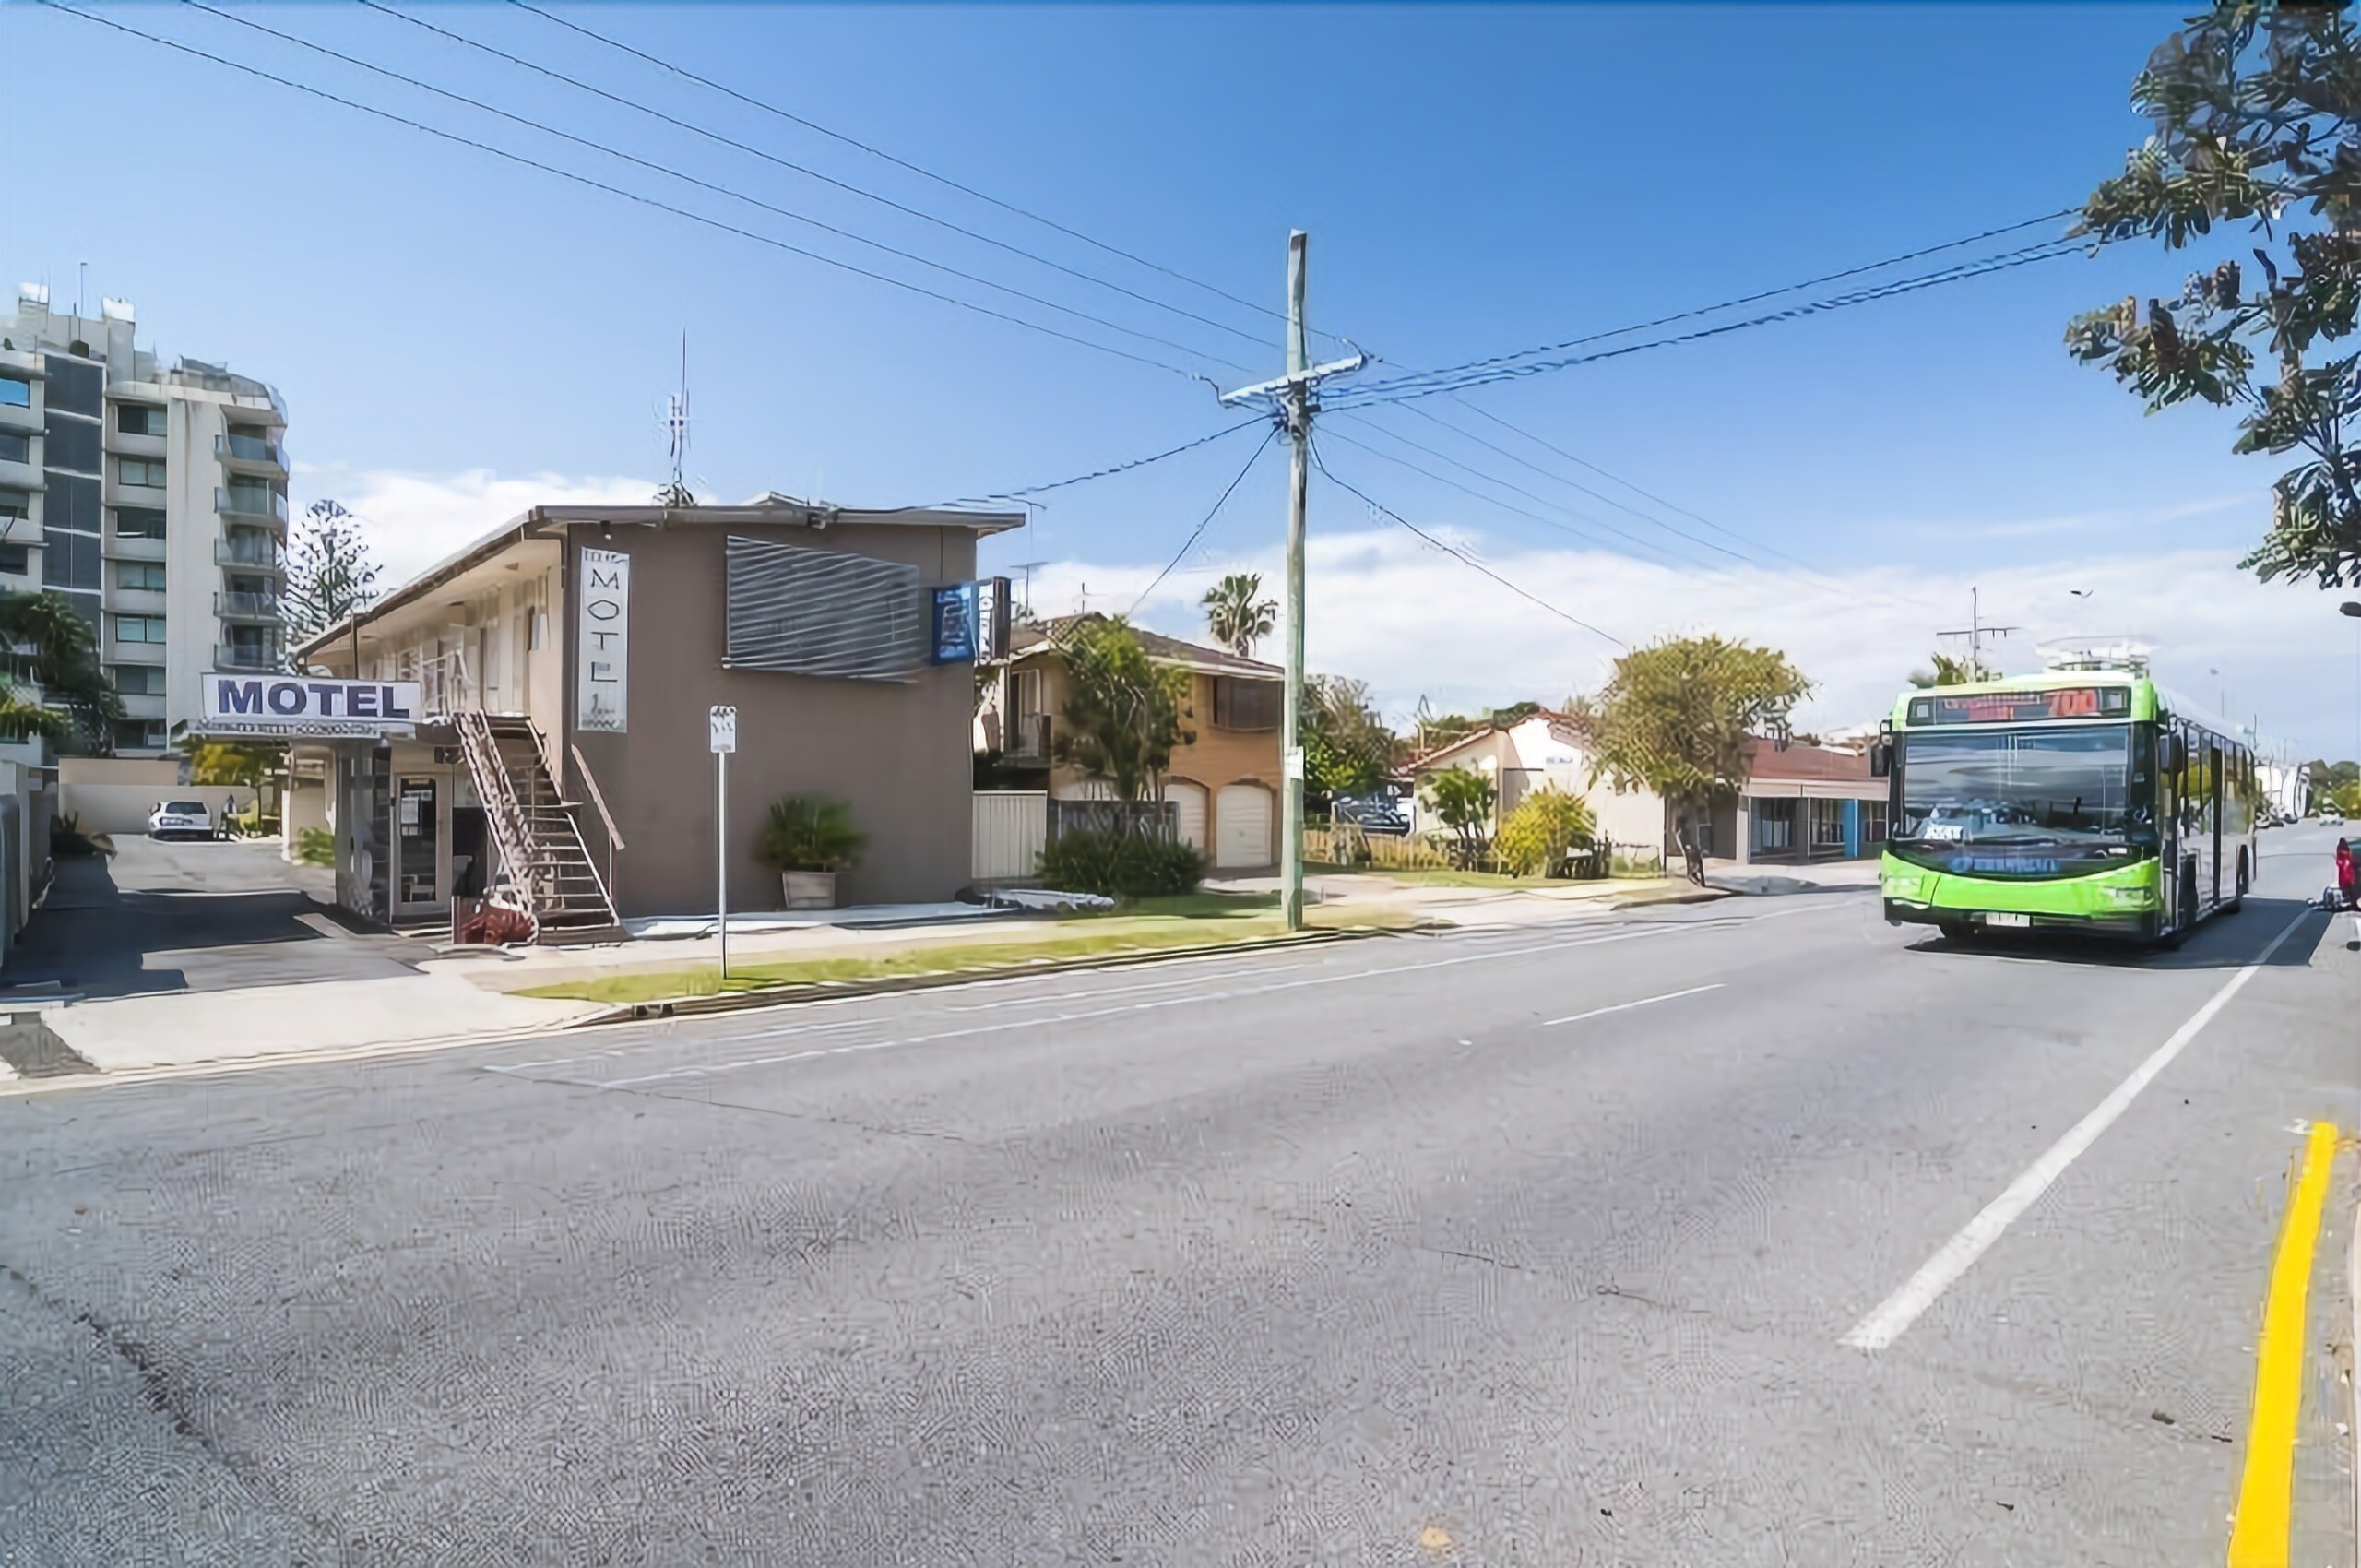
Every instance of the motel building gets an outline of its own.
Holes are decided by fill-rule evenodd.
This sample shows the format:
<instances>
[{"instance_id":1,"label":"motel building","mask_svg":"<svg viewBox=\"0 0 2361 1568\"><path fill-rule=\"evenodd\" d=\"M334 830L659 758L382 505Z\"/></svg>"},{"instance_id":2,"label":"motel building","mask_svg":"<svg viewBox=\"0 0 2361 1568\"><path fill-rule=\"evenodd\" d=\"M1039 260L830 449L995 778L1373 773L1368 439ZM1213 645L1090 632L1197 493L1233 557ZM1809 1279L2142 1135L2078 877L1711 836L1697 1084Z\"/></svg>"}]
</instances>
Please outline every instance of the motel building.
<instances>
[{"instance_id":1,"label":"motel building","mask_svg":"<svg viewBox=\"0 0 2361 1568\"><path fill-rule=\"evenodd\" d=\"M975 579L978 540L1021 524L1022 515L922 509L860 512L775 495L744 506L539 507L294 648L295 675L217 671L204 679L201 735L284 738L291 743L283 824L291 846L308 828L332 834L338 903L383 924L431 923L504 885L522 898L542 940L608 932L631 917L710 914L725 858L733 913L781 908L780 874L756 858L757 837L775 802L792 795L845 801L868 846L837 883L841 904L923 903L951 899L970 881L973 661L1005 641L1006 586ZM727 816L717 837L717 769L708 713L736 708L735 752L728 758Z\"/></svg>"}]
</instances>

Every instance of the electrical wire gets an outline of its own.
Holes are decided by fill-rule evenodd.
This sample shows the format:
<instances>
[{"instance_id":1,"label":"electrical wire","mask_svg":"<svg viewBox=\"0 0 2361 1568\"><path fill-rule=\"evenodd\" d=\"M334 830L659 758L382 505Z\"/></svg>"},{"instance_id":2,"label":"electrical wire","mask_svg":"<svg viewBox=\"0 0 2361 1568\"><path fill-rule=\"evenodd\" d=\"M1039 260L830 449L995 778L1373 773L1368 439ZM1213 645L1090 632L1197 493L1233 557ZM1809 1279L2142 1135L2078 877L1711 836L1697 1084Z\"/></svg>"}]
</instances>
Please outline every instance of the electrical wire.
<instances>
[{"instance_id":1,"label":"electrical wire","mask_svg":"<svg viewBox=\"0 0 2361 1568\"><path fill-rule=\"evenodd\" d=\"M1126 619L1136 614L1148 597L1176 568L1196 544L1278 434L1277 426L1273 425L1250 456L1246 463L1221 493L1214 505L1167 564L1135 599L1126 614Z\"/></svg>"},{"instance_id":2,"label":"electrical wire","mask_svg":"<svg viewBox=\"0 0 2361 1568\"><path fill-rule=\"evenodd\" d=\"M1362 407L1374 402L1398 402L1524 378L1656 349L1685 344L1762 326L1818 315L2073 255L2090 254L2106 241L2053 240L1927 274L1681 333L1564 358L1536 362L1515 362L1530 355L1551 351L1548 346L1351 388L1329 402L1331 408Z\"/></svg>"},{"instance_id":3,"label":"electrical wire","mask_svg":"<svg viewBox=\"0 0 2361 1568\"><path fill-rule=\"evenodd\" d=\"M42 6L421 133L724 232L958 308L1200 383L1206 378L1169 363L1085 338L883 273L520 154L299 81L53 0L33 0Z\"/></svg>"},{"instance_id":4,"label":"electrical wire","mask_svg":"<svg viewBox=\"0 0 2361 1568\"><path fill-rule=\"evenodd\" d=\"M180 0L185 6L523 126L805 225L962 280L987 288L1101 327L1245 373L1246 367L1172 339L1145 332L900 248L724 185L528 117L207 4L202 0ZM1184 375L1192 373L1167 366Z\"/></svg>"},{"instance_id":5,"label":"electrical wire","mask_svg":"<svg viewBox=\"0 0 2361 1568\"><path fill-rule=\"evenodd\" d=\"M1312 461L1323 476L1437 550L1452 557L1550 613L1623 648L1631 645L1610 633L1528 591L1461 550L1430 533L1336 475L1326 466L1316 440L1311 444Z\"/></svg>"},{"instance_id":6,"label":"electrical wire","mask_svg":"<svg viewBox=\"0 0 2361 1568\"><path fill-rule=\"evenodd\" d=\"M1204 434L1165 450L1067 478L986 494L967 496L921 505L883 509L884 514L925 511L1012 501L1026 501L1029 497L1135 470L1204 446L1246 429L1267 425L1268 422L1258 416Z\"/></svg>"},{"instance_id":7,"label":"electrical wire","mask_svg":"<svg viewBox=\"0 0 2361 1568\"><path fill-rule=\"evenodd\" d=\"M555 25L701 86L987 204L1041 225L1112 255L1171 278L1261 315L1286 321L1286 313L1242 297L1101 240L1032 210L987 193L778 106L750 96L678 65L522 0L509 0L510 4Z\"/></svg>"},{"instance_id":8,"label":"electrical wire","mask_svg":"<svg viewBox=\"0 0 2361 1568\"><path fill-rule=\"evenodd\" d=\"M794 172L1049 268L1262 346L1263 337L1023 248L867 188L777 155L709 128L610 91L568 74L406 13L377 0L357 0L358 4L402 22L492 56Z\"/></svg>"}]
</instances>

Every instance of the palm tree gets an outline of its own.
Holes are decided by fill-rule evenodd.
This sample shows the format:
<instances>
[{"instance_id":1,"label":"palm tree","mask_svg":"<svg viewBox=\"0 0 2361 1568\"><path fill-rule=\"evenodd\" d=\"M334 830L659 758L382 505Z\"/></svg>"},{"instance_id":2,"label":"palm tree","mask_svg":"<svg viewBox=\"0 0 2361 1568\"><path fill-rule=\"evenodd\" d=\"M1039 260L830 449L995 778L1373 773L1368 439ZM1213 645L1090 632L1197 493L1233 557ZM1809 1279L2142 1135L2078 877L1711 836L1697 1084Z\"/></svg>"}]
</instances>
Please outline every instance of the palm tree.
<instances>
[{"instance_id":1,"label":"palm tree","mask_svg":"<svg viewBox=\"0 0 2361 1568\"><path fill-rule=\"evenodd\" d=\"M1262 584L1258 574L1230 574L1204 594L1202 602L1213 638L1243 658L1252 658L1255 643L1274 630L1277 608L1276 601L1259 598Z\"/></svg>"},{"instance_id":2,"label":"palm tree","mask_svg":"<svg viewBox=\"0 0 2361 1568\"><path fill-rule=\"evenodd\" d=\"M61 747L105 751L111 744L110 724L123 717L123 704L99 660L96 635L89 621L58 593L0 593L0 733L42 737Z\"/></svg>"},{"instance_id":3,"label":"palm tree","mask_svg":"<svg viewBox=\"0 0 2361 1568\"><path fill-rule=\"evenodd\" d=\"M1995 672L1968 658L1959 658L1938 652L1931 656L1933 671L1911 673L1909 680L1913 686L1922 689L1960 685L1995 678Z\"/></svg>"}]
</instances>

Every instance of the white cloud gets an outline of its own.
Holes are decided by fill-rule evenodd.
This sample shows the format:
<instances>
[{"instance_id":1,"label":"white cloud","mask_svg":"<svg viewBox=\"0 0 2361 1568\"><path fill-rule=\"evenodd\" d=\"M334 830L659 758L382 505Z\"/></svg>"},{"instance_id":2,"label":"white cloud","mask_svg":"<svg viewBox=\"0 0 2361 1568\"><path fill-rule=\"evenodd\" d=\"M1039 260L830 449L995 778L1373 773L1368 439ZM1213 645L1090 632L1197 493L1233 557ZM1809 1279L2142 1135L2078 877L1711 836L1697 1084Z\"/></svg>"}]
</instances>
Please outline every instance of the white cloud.
<instances>
[{"instance_id":1,"label":"white cloud","mask_svg":"<svg viewBox=\"0 0 2361 1568\"><path fill-rule=\"evenodd\" d=\"M485 469L439 474L392 470L357 470L298 466L291 481L291 498L299 510L322 497L334 497L362 520L384 569L381 585L396 586L538 505L649 503L658 487L656 481L621 476L575 478L547 473L505 477Z\"/></svg>"},{"instance_id":2,"label":"white cloud","mask_svg":"<svg viewBox=\"0 0 2361 1568\"><path fill-rule=\"evenodd\" d=\"M1987 644L1987 657L2011 671L2039 668L2036 642L2064 636L2123 633L2149 637L2160 678L2205 706L2224 700L2241 722L2259 713L2264 734L2307 754L2361 753L2352 623L2336 615L2334 597L2306 587L2263 585L2236 567L2235 552L2197 551L1928 572L1870 565L1827 575L1748 569L1709 576L1595 552L1506 546L1454 531L1446 536L1520 588L1636 645L1667 635L1717 632L1783 649L1817 684L1797 727L1836 729L1883 716L1913 669L1925 668L1940 632L1968 624L1970 585L1979 589L1985 622L2020 629ZM1308 560L1310 666L1368 680L1390 719L1406 719L1423 695L1441 712L1596 690L1619 649L1398 530L1315 536ZM1045 614L1072 611L1086 582L1093 609L1126 610L1157 567L1065 561L1036 571L1033 600ZM1176 635L1203 636L1197 599L1222 570L1259 571L1275 598L1282 577L1276 552L1174 574L1140 606L1142 623Z\"/></svg>"}]
</instances>

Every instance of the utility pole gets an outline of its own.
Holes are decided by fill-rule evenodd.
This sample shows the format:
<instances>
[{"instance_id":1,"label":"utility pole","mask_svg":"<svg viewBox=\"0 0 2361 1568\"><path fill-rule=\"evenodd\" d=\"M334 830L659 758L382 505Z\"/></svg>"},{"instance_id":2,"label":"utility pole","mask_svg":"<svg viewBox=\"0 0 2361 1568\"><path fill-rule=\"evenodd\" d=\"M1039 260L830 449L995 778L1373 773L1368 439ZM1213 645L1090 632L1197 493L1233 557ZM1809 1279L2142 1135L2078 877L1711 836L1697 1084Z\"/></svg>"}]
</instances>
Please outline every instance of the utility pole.
<instances>
[{"instance_id":1,"label":"utility pole","mask_svg":"<svg viewBox=\"0 0 2361 1568\"><path fill-rule=\"evenodd\" d=\"M1968 671L1970 680L1981 680L1987 677L1981 659L1981 642L1984 636L2002 636L2023 628L2015 626L1987 626L1980 621L1980 590L1971 586L1971 627L1937 632L1939 636L1964 636L1969 639L1970 656Z\"/></svg>"},{"instance_id":2,"label":"utility pole","mask_svg":"<svg viewBox=\"0 0 2361 1568\"><path fill-rule=\"evenodd\" d=\"M1326 377L1360 369L1367 358L1357 350L1350 358L1315 366L1310 363L1305 319L1307 232L1291 230L1288 242L1286 374L1281 378L1221 395L1224 405L1259 400L1271 408L1275 422L1291 436L1292 453L1287 531L1286 673L1282 734L1284 787L1281 854L1282 900L1287 929L1299 931L1303 924L1304 765L1300 733L1305 682L1305 556L1310 440L1318 384Z\"/></svg>"}]
</instances>

